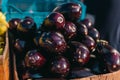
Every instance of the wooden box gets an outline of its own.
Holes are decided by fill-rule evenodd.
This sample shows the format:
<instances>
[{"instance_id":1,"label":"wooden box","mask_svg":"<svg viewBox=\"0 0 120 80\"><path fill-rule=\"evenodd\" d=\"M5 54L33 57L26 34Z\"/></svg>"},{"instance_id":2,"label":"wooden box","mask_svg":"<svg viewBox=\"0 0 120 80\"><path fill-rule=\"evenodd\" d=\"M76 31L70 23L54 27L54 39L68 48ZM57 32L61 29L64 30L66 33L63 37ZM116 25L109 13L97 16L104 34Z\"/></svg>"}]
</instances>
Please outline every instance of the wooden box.
<instances>
[{"instance_id":1,"label":"wooden box","mask_svg":"<svg viewBox=\"0 0 120 80\"><path fill-rule=\"evenodd\" d=\"M0 55L0 80L9 80L10 78L9 73L10 75L9 66L9 44L8 33L6 33L5 43L6 41L5 47L3 53L3 55Z\"/></svg>"},{"instance_id":2,"label":"wooden box","mask_svg":"<svg viewBox=\"0 0 120 80\"><path fill-rule=\"evenodd\" d=\"M12 51L12 47L9 45L12 45L12 41L10 36L12 35L9 33L9 40L8 38L8 34L6 37L6 43L7 41L5 49L4 54L1 59L3 58L3 62L2 65L3 63L3 68L5 69L1 70L4 72L4 78L0 78L0 80L19 80L16 68L16 66L15 61L16 63L14 52ZM119 77L120 73L120 70L112 73L103 74L99 75L95 75L83 78L82 78L68 79L71 80L120 80L120 75ZM52 78L47 79L49 78L42 78L40 79L34 79L35 80L67 80L65 79L60 79L56 78L58 79L54 78L56 79ZM32 79L28 79L28 80L32 80Z\"/></svg>"}]
</instances>

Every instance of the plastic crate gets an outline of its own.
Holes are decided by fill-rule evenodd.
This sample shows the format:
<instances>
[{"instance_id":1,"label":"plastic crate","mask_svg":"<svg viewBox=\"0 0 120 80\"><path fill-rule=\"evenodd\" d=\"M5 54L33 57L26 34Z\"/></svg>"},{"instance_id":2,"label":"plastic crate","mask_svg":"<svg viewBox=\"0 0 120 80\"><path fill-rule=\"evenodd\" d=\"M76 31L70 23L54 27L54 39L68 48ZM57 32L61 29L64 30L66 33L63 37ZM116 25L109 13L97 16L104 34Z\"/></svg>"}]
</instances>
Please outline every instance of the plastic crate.
<instances>
[{"instance_id":1,"label":"plastic crate","mask_svg":"<svg viewBox=\"0 0 120 80\"><path fill-rule=\"evenodd\" d=\"M85 15L86 11L86 6L81 2L79 1L81 0L2 0L2 12L6 14L6 18L8 22L11 18L24 18L26 16L30 16L34 19L37 24L37 26L41 26L40 25L48 14L58 5L63 4L61 3L72 2L78 3L82 5L82 12L83 12L81 17L80 18L81 20L85 18L86 14Z\"/></svg>"}]
</instances>

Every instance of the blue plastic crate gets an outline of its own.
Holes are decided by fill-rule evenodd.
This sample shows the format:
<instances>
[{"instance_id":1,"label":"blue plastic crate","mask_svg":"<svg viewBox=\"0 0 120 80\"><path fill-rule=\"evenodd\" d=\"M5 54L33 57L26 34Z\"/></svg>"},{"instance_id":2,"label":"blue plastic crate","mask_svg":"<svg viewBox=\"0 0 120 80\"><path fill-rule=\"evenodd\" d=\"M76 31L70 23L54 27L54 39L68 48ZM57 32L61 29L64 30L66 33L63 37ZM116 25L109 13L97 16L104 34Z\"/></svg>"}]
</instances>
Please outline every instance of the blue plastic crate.
<instances>
[{"instance_id":1,"label":"blue plastic crate","mask_svg":"<svg viewBox=\"0 0 120 80\"><path fill-rule=\"evenodd\" d=\"M86 14L86 6L81 2L79 1L81 0L2 0L2 12L6 14L6 18L8 22L11 18L24 18L26 16L30 16L34 19L37 24L38 27L43 21L48 14L58 5L63 4L61 3L72 2L76 2L82 5L82 11L83 9L82 13L83 11L81 18L81 20L85 18Z\"/></svg>"}]
</instances>

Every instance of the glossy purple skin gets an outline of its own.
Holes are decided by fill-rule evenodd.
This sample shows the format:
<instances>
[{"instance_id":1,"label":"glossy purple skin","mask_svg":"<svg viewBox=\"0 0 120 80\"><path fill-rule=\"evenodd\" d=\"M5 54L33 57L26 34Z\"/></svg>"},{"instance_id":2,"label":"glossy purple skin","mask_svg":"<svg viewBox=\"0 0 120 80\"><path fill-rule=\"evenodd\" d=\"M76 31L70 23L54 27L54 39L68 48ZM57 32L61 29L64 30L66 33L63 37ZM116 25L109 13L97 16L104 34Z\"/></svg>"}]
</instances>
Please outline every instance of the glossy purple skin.
<instances>
[{"instance_id":1,"label":"glossy purple skin","mask_svg":"<svg viewBox=\"0 0 120 80\"><path fill-rule=\"evenodd\" d=\"M87 46L87 48L91 51L93 51L95 49L96 45L96 44L93 38L87 35L88 36L84 36L84 39L83 37L81 42L86 46Z\"/></svg>"},{"instance_id":2,"label":"glossy purple skin","mask_svg":"<svg viewBox=\"0 0 120 80\"><path fill-rule=\"evenodd\" d=\"M81 21L81 23L85 25L86 25L87 28L91 28L93 24L90 20L91 19L87 19L87 18Z\"/></svg>"},{"instance_id":3,"label":"glossy purple skin","mask_svg":"<svg viewBox=\"0 0 120 80\"><path fill-rule=\"evenodd\" d=\"M43 23L41 27L41 29L46 31L47 30L63 30L63 29L65 25L65 21L64 17L61 13L55 12L51 12L53 13L49 14Z\"/></svg>"},{"instance_id":4,"label":"glossy purple skin","mask_svg":"<svg viewBox=\"0 0 120 80\"><path fill-rule=\"evenodd\" d=\"M86 26L83 24L79 23L75 23L77 27L77 35L80 36L86 36L88 34L88 30Z\"/></svg>"},{"instance_id":5,"label":"glossy purple skin","mask_svg":"<svg viewBox=\"0 0 120 80\"><path fill-rule=\"evenodd\" d=\"M62 15L63 13L63 15L65 18L65 20L75 22L80 18L82 11L81 5L74 3L66 3L64 4L63 4L59 6L58 6L52 11L55 12L60 12Z\"/></svg>"},{"instance_id":6,"label":"glossy purple skin","mask_svg":"<svg viewBox=\"0 0 120 80\"><path fill-rule=\"evenodd\" d=\"M88 29L88 35L90 36L96 41L100 39L100 33L99 32L96 28L92 27Z\"/></svg>"},{"instance_id":7,"label":"glossy purple skin","mask_svg":"<svg viewBox=\"0 0 120 80\"><path fill-rule=\"evenodd\" d=\"M77 32L77 28L74 23L70 22L71 21L66 21L64 29L64 36L68 39L72 39L76 36Z\"/></svg>"},{"instance_id":8,"label":"glossy purple skin","mask_svg":"<svg viewBox=\"0 0 120 80\"><path fill-rule=\"evenodd\" d=\"M14 47L16 51L21 52L25 49L25 47L26 41L18 39L17 38L14 44Z\"/></svg>"},{"instance_id":9,"label":"glossy purple skin","mask_svg":"<svg viewBox=\"0 0 120 80\"><path fill-rule=\"evenodd\" d=\"M24 40L28 40L29 38L29 40L34 38L37 30L37 28L36 24L32 18L31 19L27 18L26 18L22 20L21 21L17 28L17 37Z\"/></svg>"},{"instance_id":10,"label":"glossy purple skin","mask_svg":"<svg viewBox=\"0 0 120 80\"><path fill-rule=\"evenodd\" d=\"M113 52L110 58L111 60L111 62L107 61L107 59L105 60L107 65L110 72L116 71L120 69L120 53L119 55L117 51L117 54L116 51L113 51Z\"/></svg>"},{"instance_id":11,"label":"glossy purple skin","mask_svg":"<svg viewBox=\"0 0 120 80\"><path fill-rule=\"evenodd\" d=\"M58 57L54 59L51 63L51 68L50 69L51 73L58 75L58 77L64 77L69 73L70 67L69 61L64 57L60 56L58 56Z\"/></svg>"},{"instance_id":12,"label":"glossy purple skin","mask_svg":"<svg viewBox=\"0 0 120 80\"><path fill-rule=\"evenodd\" d=\"M42 54L36 50L30 50L32 51L28 51L25 57L25 63L26 67L37 69L43 67L46 62L46 60L44 56L42 56Z\"/></svg>"},{"instance_id":13,"label":"glossy purple skin","mask_svg":"<svg viewBox=\"0 0 120 80\"><path fill-rule=\"evenodd\" d=\"M116 49L109 45L104 46L104 49L102 51L103 57L105 61L105 63L110 73L111 72L116 71L120 69L120 54Z\"/></svg>"},{"instance_id":14,"label":"glossy purple skin","mask_svg":"<svg viewBox=\"0 0 120 80\"><path fill-rule=\"evenodd\" d=\"M36 29L36 28L35 24L33 20L28 18L25 18L25 19L21 21L19 26L18 29L19 30L24 32L28 32L27 31ZM19 27L20 27L20 28L19 29Z\"/></svg>"},{"instance_id":15,"label":"glossy purple skin","mask_svg":"<svg viewBox=\"0 0 120 80\"><path fill-rule=\"evenodd\" d=\"M44 49L54 53L63 53L66 49L67 45L63 35L61 33L57 32L44 32L40 38L39 39L39 45L44 48Z\"/></svg>"},{"instance_id":16,"label":"glossy purple skin","mask_svg":"<svg viewBox=\"0 0 120 80\"><path fill-rule=\"evenodd\" d=\"M74 49L73 54L73 61L77 62L78 63L82 66L86 64L89 60L90 56L90 52L86 46L79 42L72 41L71 43L72 45L72 47L74 47L73 51Z\"/></svg>"},{"instance_id":17,"label":"glossy purple skin","mask_svg":"<svg viewBox=\"0 0 120 80\"><path fill-rule=\"evenodd\" d=\"M16 30L19 23L20 23L21 19L17 18L11 18L13 19L9 20L8 25L9 23L9 29L11 29L12 31L12 29Z\"/></svg>"}]
</instances>

